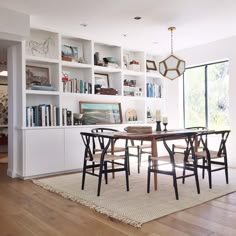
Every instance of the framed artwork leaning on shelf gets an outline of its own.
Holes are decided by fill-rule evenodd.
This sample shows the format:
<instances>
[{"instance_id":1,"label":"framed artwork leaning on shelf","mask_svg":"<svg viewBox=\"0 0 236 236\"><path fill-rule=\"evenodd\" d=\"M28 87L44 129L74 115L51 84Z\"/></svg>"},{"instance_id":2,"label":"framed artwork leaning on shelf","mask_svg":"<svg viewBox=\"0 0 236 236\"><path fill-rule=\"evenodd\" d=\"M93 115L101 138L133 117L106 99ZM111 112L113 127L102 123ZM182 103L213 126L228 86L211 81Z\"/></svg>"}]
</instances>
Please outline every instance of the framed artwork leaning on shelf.
<instances>
[{"instance_id":1,"label":"framed artwork leaning on shelf","mask_svg":"<svg viewBox=\"0 0 236 236\"><path fill-rule=\"evenodd\" d=\"M94 75L95 81L95 85L100 85L101 88L109 88L109 76L108 74L96 73Z\"/></svg>"},{"instance_id":2,"label":"framed artwork leaning on shelf","mask_svg":"<svg viewBox=\"0 0 236 236\"><path fill-rule=\"evenodd\" d=\"M26 88L29 89L30 89L32 85L48 86L52 85L50 83L49 72L49 68L45 67L40 67L36 66L26 65Z\"/></svg>"},{"instance_id":3,"label":"framed artwork leaning on shelf","mask_svg":"<svg viewBox=\"0 0 236 236\"><path fill-rule=\"evenodd\" d=\"M157 69L155 62L155 61L150 60L146 60L146 67L147 71L152 70L156 71Z\"/></svg>"},{"instance_id":4,"label":"framed artwork leaning on shelf","mask_svg":"<svg viewBox=\"0 0 236 236\"><path fill-rule=\"evenodd\" d=\"M99 102L81 101L79 103L80 114L83 114L83 123L84 125L105 124L120 124L122 123L122 119L121 104L119 103Z\"/></svg>"},{"instance_id":5,"label":"framed artwork leaning on shelf","mask_svg":"<svg viewBox=\"0 0 236 236\"><path fill-rule=\"evenodd\" d=\"M80 46L80 44L75 46L63 44L62 47L61 52L62 60L69 61L73 61L83 63L85 63L85 60L83 56L83 52L82 43Z\"/></svg>"}]
</instances>

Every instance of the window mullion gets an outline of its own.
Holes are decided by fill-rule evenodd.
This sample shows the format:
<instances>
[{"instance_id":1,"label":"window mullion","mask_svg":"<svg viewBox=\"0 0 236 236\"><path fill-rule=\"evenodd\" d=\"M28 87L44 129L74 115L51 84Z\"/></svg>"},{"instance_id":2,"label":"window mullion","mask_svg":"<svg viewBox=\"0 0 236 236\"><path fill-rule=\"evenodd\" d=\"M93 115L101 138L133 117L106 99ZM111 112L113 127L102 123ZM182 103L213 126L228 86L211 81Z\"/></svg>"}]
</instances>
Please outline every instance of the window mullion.
<instances>
[{"instance_id":1,"label":"window mullion","mask_svg":"<svg viewBox=\"0 0 236 236\"><path fill-rule=\"evenodd\" d=\"M208 65L206 65L205 68L205 123L207 128L208 126L208 78L207 73L208 75L207 71L208 69Z\"/></svg>"}]
</instances>

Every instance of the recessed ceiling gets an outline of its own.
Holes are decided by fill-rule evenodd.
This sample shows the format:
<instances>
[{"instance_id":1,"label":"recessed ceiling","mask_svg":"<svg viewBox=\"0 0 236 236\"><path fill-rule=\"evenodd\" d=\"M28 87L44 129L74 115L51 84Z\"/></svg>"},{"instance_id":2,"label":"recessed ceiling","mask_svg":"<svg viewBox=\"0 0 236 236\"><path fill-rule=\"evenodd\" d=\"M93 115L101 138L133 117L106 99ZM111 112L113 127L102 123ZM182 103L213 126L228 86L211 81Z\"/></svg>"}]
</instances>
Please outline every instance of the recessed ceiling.
<instances>
[{"instance_id":1,"label":"recessed ceiling","mask_svg":"<svg viewBox=\"0 0 236 236\"><path fill-rule=\"evenodd\" d=\"M174 25L177 29L174 33L174 51L199 45L236 35L236 27L233 27L236 22L236 4L235 0L218 1L214 0L200 0L196 1L186 0L167 0L163 1L157 0L121 0L117 1L105 0L101 0L97 1L93 0L69 0L65 1L51 0L42 0L38 1L32 0L24 0L24 2L17 0L9 0L0 3L0 6L31 15L31 26L52 29L60 32L69 33L101 42L123 45L125 48L145 50L157 54L161 54L170 52L170 33L167 28ZM137 20L133 19L138 15L143 19ZM85 23L87 27L80 25Z\"/></svg>"}]
</instances>

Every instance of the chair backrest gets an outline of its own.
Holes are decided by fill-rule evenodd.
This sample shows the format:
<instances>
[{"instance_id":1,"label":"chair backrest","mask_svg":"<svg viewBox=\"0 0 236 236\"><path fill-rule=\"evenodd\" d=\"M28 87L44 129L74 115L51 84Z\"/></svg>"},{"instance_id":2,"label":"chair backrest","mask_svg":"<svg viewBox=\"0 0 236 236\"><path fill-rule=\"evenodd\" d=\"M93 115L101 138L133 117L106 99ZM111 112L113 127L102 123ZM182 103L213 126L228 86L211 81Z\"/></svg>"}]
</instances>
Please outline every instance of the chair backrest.
<instances>
[{"instance_id":1,"label":"chair backrest","mask_svg":"<svg viewBox=\"0 0 236 236\"><path fill-rule=\"evenodd\" d=\"M90 131L95 134L104 133L117 132L118 130L110 128L105 128L102 127L98 128L94 128ZM105 136L100 136L97 138L97 143L99 144L99 148L96 149L100 149L102 150L104 149L106 144L106 140ZM95 148L96 144L96 140L94 137L93 139L93 153L95 153L96 147ZM114 140L115 143L117 139L118 138L112 140Z\"/></svg>"},{"instance_id":2,"label":"chair backrest","mask_svg":"<svg viewBox=\"0 0 236 236\"><path fill-rule=\"evenodd\" d=\"M103 141L104 148L101 151L101 158L104 158L105 154L106 154L109 147L113 138L110 136L104 135L100 135L102 134L96 133L82 132L80 133L84 144L85 145L84 158L88 158L89 156L89 160L92 161L94 157L94 148L96 148L96 145L95 147L93 146L97 143L100 143L100 139L104 140Z\"/></svg>"},{"instance_id":3,"label":"chair backrest","mask_svg":"<svg viewBox=\"0 0 236 236\"><path fill-rule=\"evenodd\" d=\"M217 156L221 156L223 154L227 154L226 146L226 142L228 138L230 131L231 130L221 130L217 131L204 131L198 134L199 137L201 137L205 136L204 140L202 137L202 143L204 147L204 149L207 153L207 155L210 155L210 150L211 148L209 144L209 139L210 137L215 138L217 138L219 142L218 143L218 147L216 147L217 151Z\"/></svg>"},{"instance_id":4,"label":"chair backrest","mask_svg":"<svg viewBox=\"0 0 236 236\"><path fill-rule=\"evenodd\" d=\"M207 138L206 136L204 141L203 138L205 137L202 136L200 136L199 135L197 144L198 148L203 146L203 142L206 142L207 144ZM207 130L207 128L203 126L195 126L193 127L188 127L185 129L189 129L198 131L202 131Z\"/></svg>"},{"instance_id":5,"label":"chair backrest","mask_svg":"<svg viewBox=\"0 0 236 236\"><path fill-rule=\"evenodd\" d=\"M187 133L181 133L167 134L157 138L156 140L159 141L163 141L163 143L166 149L169 154L170 158L174 158L174 151L175 145L172 143L171 147L170 145L167 141L173 140L172 141L179 139L184 139L186 142L186 150L184 153L184 158L187 160L191 153L191 155L193 159L195 154L194 151L194 144L193 146L197 133L198 132L189 132Z\"/></svg>"}]
</instances>

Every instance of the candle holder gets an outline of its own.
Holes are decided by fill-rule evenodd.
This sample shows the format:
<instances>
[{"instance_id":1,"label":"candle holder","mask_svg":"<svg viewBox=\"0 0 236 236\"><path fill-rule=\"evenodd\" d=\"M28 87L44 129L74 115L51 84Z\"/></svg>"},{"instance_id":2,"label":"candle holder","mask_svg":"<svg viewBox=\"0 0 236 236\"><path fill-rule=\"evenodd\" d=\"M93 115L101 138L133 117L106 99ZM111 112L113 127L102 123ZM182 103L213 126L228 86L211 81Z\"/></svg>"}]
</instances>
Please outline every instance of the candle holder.
<instances>
[{"instance_id":1,"label":"candle holder","mask_svg":"<svg viewBox=\"0 0 236 236\"><path fill-rule=\"evenodd\" d=\"M161 124L160 126L161 121L156 121L156 131L161 131Z\"/></svg>"},{"instance_id":2,"label":"candle holder","mask_svg":"<svg viewBox=\"0 0 236 236\"><path fill-rule=\"evenodd\" d=\"M166 127L168 123L163 123L164 127L164 131L167 131L167 128Z\"/></svg>"}]
</instances>

